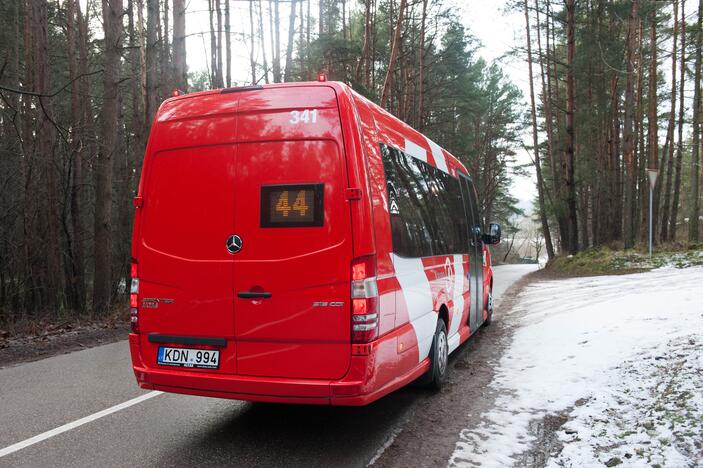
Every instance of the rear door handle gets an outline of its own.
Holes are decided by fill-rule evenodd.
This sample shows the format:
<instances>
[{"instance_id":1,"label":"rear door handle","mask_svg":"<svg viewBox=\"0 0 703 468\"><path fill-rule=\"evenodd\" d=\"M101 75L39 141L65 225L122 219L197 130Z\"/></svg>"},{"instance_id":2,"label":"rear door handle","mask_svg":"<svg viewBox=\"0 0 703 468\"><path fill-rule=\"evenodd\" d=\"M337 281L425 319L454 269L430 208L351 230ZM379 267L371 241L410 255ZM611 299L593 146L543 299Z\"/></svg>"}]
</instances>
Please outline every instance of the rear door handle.
<instances>
[{"instance_id":1,"label":"rear door handle","mask_svg":"<svg viewBox=\"0 0 703 468\"><path fill-rule=\"evenodd\" d=\"M265 299L270 298L272 297L272 293L268 292L253 292L247 291L245 292L238 292L237 295L239 298L248 299L258 299L262 298Z\"/></svg>"}]
</instances>

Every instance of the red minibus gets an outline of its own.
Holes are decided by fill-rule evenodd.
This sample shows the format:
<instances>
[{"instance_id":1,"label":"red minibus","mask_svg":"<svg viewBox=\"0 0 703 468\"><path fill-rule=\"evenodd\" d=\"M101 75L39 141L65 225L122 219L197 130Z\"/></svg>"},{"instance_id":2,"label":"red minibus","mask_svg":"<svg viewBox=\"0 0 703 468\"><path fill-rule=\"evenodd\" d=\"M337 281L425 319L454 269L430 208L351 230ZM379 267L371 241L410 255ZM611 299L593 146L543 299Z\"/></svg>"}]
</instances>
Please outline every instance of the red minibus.
<instances>
[{"instance_id":1,"label":"red minibus","mask_svg":"<svg viewBox=\"0 0 703 468\"><path fill-rule=\"evenodd\" d=\"M150 134L137 196L132 248L131 321L130 348L135 376L141 388L188 394L256 401L363 406L417 379L438 389L446 376L448 355L492 317L492 272L487 244L499 242L500 227L492 223L488 234L482 234L475 189L465 166L438 145L340 82L311 82L242 87L202 92L167 99L160 107Z\"/></svg>"}]
</instances>

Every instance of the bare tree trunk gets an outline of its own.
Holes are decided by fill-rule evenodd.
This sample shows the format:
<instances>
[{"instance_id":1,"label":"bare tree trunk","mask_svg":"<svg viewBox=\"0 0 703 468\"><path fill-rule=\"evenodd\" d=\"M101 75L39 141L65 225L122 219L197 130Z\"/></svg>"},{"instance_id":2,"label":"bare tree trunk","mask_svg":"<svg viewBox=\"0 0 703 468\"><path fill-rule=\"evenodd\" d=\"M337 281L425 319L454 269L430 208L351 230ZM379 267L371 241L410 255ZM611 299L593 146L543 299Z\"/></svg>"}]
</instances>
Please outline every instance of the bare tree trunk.
<instances>
[{"instance_id":1,"label":"bare tree trunk","mask_svg":"<svg viewBox=\"0 0 703 468\"><path fill-rule=\"evenodd\" d=\"M700 176L701 172L700 168L701 158L701 114L702 110L701 81L701 77L703 38L703 0L699 0L696 43L696 57L694 77L695 88L694 97L693 108L691 164L691 194L690 198L689 231L688 238L690 242L694 243L700 241Z\"/></svg>"},{"instance_id":2,"label":"bare tree trunk","mask_svg":"<svg viewBox=\"0 0 703 468\"><path fill-rule=\"evenodd\" d=\"M159 55L158 32L160 20L159 5L159 0L147 0L147 34L146 57L146 78L147 96L146 129L150 128L159 105L160 100L158 91L159 87L158 71Z\"/></svg>"},{"instance_id":3,"label":"bare tree trunk","mask_svg":"<svg viewBox=\"0 0 703 468\"><path fill-rule=\"evenodd\" d=\"M146 136L143 123L146 103L145 80L146 70L144 48L144 29L142 11L143 5L142 0L132 0L130 14L130 29L129 33L131 50L132 85L132 109L131 130L134 135L133 149L131 153L134 159L134 164L132 177L135 182L139 180L141 165L136 163L143 157L146 143ZM183 50L175 46L178 41L174 41L174 54L178 56L182 54L182 73L176 73L176 80L186 80L185 40L183 37ZM187 80L177 85L180 89L185 91L187 87ZM174 20L174 32L182 27L176 25L180 20ZM136 189L136 184L132 184L132 190ZM177 64L176 71L180 68L181 64ZM177 3L182 0L175 0L174 7ZM128 204L131 208L131 199ZM177 14L176 9L173 14Z\"/></svg>"},{"instance_id":4,"label":"bare tree trunk","mask_svg":"<svg viewBox=\"0 0 703 468\"><path fill-rule=\"evenodd\" d=\"M71 254L71 276L70 280L71 304L72 309L82 313L85 309L85 267L83 237L84 233L83 222L83 211L82 186L83 182L82 167L83 159L80 127L83 120L82 116L77 72L78 62L76 55L76 0L67 0L66 24L69 73L69 79L71 83L71 102L72 126L70 135L72 145L71 149L72 167L71 207L71 227L72 231Z\"/></svg>"},{"instance_id":5,"label":"bare tree trunk","mask_svg":"<svg viewBox=\"0 0 703 468\"><path fill-rule=\"evenodd\" d=\"M296 0L291 0L289 20L288 41L287 45L286 58L285 70L284 75L284 81L291 81L291 77L293 58L293 45L295 37L296 4Z\"/></svg>"},{"instance_id":6,"label":"bare tree trunk","mask_svg":"<svg viewBox=\"0 0 703 468\"><path fill-rule=\"evenodd\" d=\"M118 90L121 50L123 5L121 0L102 0L105 35L105 58L103 78L104 94L101 122L101 139L96 164L96 192L94 252L95 272L93 298L93 311L99 314L107 311L110 305L111 294L112 222L111 210L112 206L112 169L113 153L117 145L118 125Z\"/></svg>"},{"instance_id":7,"label":"bare tree trunk","mask_svg":"<svg viewBox=\"0 0 703 468\"><path fill-rule=\"evenodd\" d=\"M262 0L258 0L259 12L259 43L261 48L262 54L264 73L264 77L265 83L269 84L269 76L268 63L266 53L266 49L264 36L263 17L263 13Z\"/></svg>"},{"instance_id":8,"label":"bare tree trunk","mask_svg":"<svg viewBox=\"0 0 703 468\"><path fill-rule=\"evenodd\" d=\"M402 23L407 1L405 0L400 0L397 22L394 30L393 39L391 45L391 53L381 96L380 101L380 106L383 107L387 105L393 83L393 75L400 45Z\"/></svg>"},{"instance_id":9,"label":"bare tree trunk","mask_svg":"<svg viewBox=\"0 0 703 468\"><path fill-rule=\"evenodd\" d=\"M217 38L216 59L217 63L216 80L216 88L224 88L223 59L222 47L223 43L222 39L223 33L223 24L222 17L221 0L215 0L215 5L217 24L217 33L216 31Z\"/></svg>"},{"instance_id":10,"label":"bare tree trunk","mask_svg":"<svg viewBox=\"0 0 703 468\"><path fill-rule=\"evenodd\" d=\"M425 110L424 106L425 96L425 40L427 12L427 0L423 0L422 6L421 25L419 47L418 96L418 109L417 126L418 130L423 131L425 122L424 118Z\"/></svg>"},{"instance_id":11,"label":"bare tree trunk","mask_svg":"<svg viewBox=\"0 0 703 468\"><path fill-rule=\"evenodd\" d=\"M279 0L274 0L274 14L273 18L274 26L272 33L274 42L273 71L274 82L278 83L282 81L281 69L280 36L280 17Z\"/></svg>"},{"instance_id":12,"label":"bare tree trunk","mask_svg":"<svg viewBox=\"0 0 703 468\"><path fill-rule=\"evenodd\" d=\"M657 32L656 21L657 10L653 8L652 12L650 26L650 60L648 86L648 129L647 133L648 141L648 154L647 169L654 170L659 170L658 135L658 122L657 75L657 62L658 58L657 49ZM643 228L641 234L642 241L647 241L648 231L648 220L645 214L647 211L643 210L642 217L642 221ZM658 224L657 219L658 211L655 204L652 211L652 232L653 239L656 239L656 229ZM643 205L648 206L648 201L646 195L643 199ZM645 183L646 191L649 187L648 183Z\"/></svg>"},{"instance_id":13,"label":"bare tree trunk","mask_svg":"<svg viewBox=\"0 0 703 468\"><path fill-rule=\"evenodd\" d=\"M574 175L575 163L575 142L574 127L575 93L574 63L575 49L575 0L566 0L567 55L566 104L566 123L565 168L564 172L567 195L567 209L568 231L565 246L567 251L572 254L578 252L578 228L576 200L576 191Z\"/></svg>"},{"instance_id":14,"label":"bare tree trunk","mask_svg":"<svg viewBox=\"0 0 703 468\"><path fill-rule=\"evenodd\" d=\"M531 116L533 131L533 146L534 158L533 162L536 169L540 220L548 254L550 261L554 256L554 250L550 233L546 211L544 191L544 181L542 175L540 158L539 153L538 128L537 123L534 86L533 78L532 55L528 0L524 0L524 9L526 30L527 56L530 92Z\"/></svg>"},{"instance_id":15,"label":"bare tree trunk","mask_svg":"<svg viewBox=\"0 0 703 468\"><path fill-rule=\"evenodd\" d=\"M323 35L324 31L324 24L323 20L324 16L324 0L318 0L318 38L319 38ZM271 2L271 0L268 1Z\"/></svg>"},{"instance_id":16,"label":"bare tree trunk","mask_svg":"<svg viewBox=\"0 0 703 468\"><path fill-rule=\"evenodd\" d=\"M345 0L341 0L342 8L342 38L346 41L348 40L347 35L346 14L346 2Z\"/></svg>"},{"instance_id":17,"label":"bare tree trunk","mask_svg":"<svg viewBox=\"0 0 703 468\"><path fill-rule=\"evenodd\" d=\"M36 283L40 281L34 263L35 251L35 197L31 194L35 193L36 179L33 175L36 151L34 133L34 123L36 111L32 98L25 95L22 99L22 148L23 156L21 160L23 187L23 233L25 288L24 306L26 310L30 310L41 307L41 296L39 287ZM33 5L29 2L24 2L24 21L23 36L25 67L23 84L29 89L35 89L35 58L36 54L34 49L35 33L33 26L35 22Z\"/></svg>"},{"instance_id":18,"label":"bare tree trunk","mask_svg":"<svg viewBox=\"0 0 703 468\"><path fill-rule=\"evenodd\" d=\"M187 92L188 87L187 82L187 63L186 59L185 28L185 0L173 0L173 13L174 17L173 24L173 56L175 85L180 91Z\"/></svg>"},{"instance_id":19,"label":"bare tree trunk","mask_svg":"<svg viewBox=\"0 0 703 468\"><path fill-rule=\"evenodd\" d=\"M552 172L552 182L554 193L557 194L558 186L558 174L555 163L554 150L555 146L553 129L551 79L549 72L549 67L548 56L546 67L545 66L541 41L539 7L538 0L535 0L535 4L537 33L538 57L540 68L543 108L547 141L547 148L548 158L550 162L550 168ZM547 18L546 25L546 45L547 47L546 54L549 55L549 18Z\"/></svg>"},{"instance_id":20,"label":"bare tree trunk","mask_svg":"<svg viewBox=\"0 0 703 468\"><path fill-rule=\"evenodd\" d=\"M668 240L669 230L669 217L671 197L671 190L673 170L674 148L674 136L676 109L677 85L677 70L678 32L679 28L678 11L678 0L674 0L673 8L674 12L673 46L672 51L670 109L665 147L666 151L663 157L666 158L666 167L663 208L661 219L660 241L664 242Z\"/></svg>"},{"instance_id":21,"label":"bare tree trunk","mask_svg":"<svg viewBox=\"0 0 703 468\"><path fill-rule=\"evenodd\" d=\"M304 2L303 0L299 0L300 10L299 14L301 19L300 21L299 38L298 56L299 62L299 72L298 79L302 81L304 79L303 74L305 67L305 25ZM309 23L309 15L307 19Z\"/></svg>"},{"instance_id":22,"label":"bare tree trunk","mask_svg":"<svg viewBox=\"0 0 703 468\"><path fill-rule=\"evenodd\" d=\"M646 113L643 105L644 99L643 83L644 73L644 40L645 36L644 25L644 18L640 17L639 21L637 57L636 65L637 75L636 101L635 108L635 128L636 142L634 156L635 166L634 170L635 178L635 186L632 206L633 236L636 243L638 233L644 233L646 229L646 224L641 224L644 220L642 215L647 212L647 191L645 180L647 176L644 169L646 165L648 156L645 143L644 121Z\"/></svg>"},{"instance_id":23,"label":"bare tree trunk","mask_svg":"<svg viewBox=\"0 0 703 468\"><path fill-rule=\"evenodd\" d=\"M272 79L274 83L280 81L276 79L276 44L274 28L273 11L273 0L269 0L268 3L269 32L270 36L270 48L271 52L272 72ZM280 67L279 72L280 74Z\"/></svg>"},{"instance_id":24,"label":"bare tree trunk","mask_svg":"<svg viewBox=\"0 0 703 468\"><path fill-rule=\"evenodd\" d=\"M375 68L377 48L377 34L372 34L371 52L370 65L370 79L369 84L367 87L371 89L376 89L377 78L377 74ZM372 19L371 30L376 32L377 6L376 0L372 0Z\"/></svg>"},{"instance_id":25,"label":"bare tree trunk","mask_svg":"<svg viewBox=\"0 0 703 468\"><path fill-rule=\"evenodd\" d=\"M371 33L370 26L370 16L371 0L364 0L364 34L361 55L356 65L355 74L355 78L356 82L361 82L362 72L362 68L365 68L368 72L368 58L370 43L370 37Z\"/></svg>"},{"instance_id":26,"label":"bare tree trunk","mask_svg":"<svg viewBox=\"0 0 703 468\"><path fill-rule=\"evenodd\" d=\"M126 154L123 176L120 188L123 192L120 202L119 228L123 233L122 245L124 249L122 253L120 274L126 277L128 264L131 226L131 217L133 213L132 199L135 194L140 175L140 162L144 155L146 140L143 123L144 119L145 96L143 84L144 72L143 51L144 47L143 32L143 19L141 13L142 4L141 0L130 0L128 4L129 14L129 41L130 49L129 54L131 65L131 115L129 131L134 137ZM179 84L181 77L185 80L185 49L179 51L178 42L178 35L184 36L184 31L179 33L179 0L174 0L174 70L178 70L182 65L183 73L180 78L178 73L174 73L175 85L183 91L187 85L185 81ZM183 58L177 58L182 52ZM182 59L181 65L177 62Z\"/></svg>"},{"instance_id":27,"label":"bare tree trunk","mask_svg":"<svg viewBox=\"0 0 703 468\"><path fill-rule=\"evenodd\" d=\"M564 151L556 149L562 147L562 137L559 124L561 113L565 106L562 102L560 94L560 82L558 66L559 62L556 56L556 37L555 16L552 9L551 2L547 0L546 28L546 65L547 93L550 111L549 117L552 130L552 151L550 155L550 165L554 195L552 202L553 208L557 222L559 234L559 249L562 253L567 250L565 241L568 237L569 226L567 217L566 198L564 194L565 165Z\"/></svg>"},{"instance_id":28,"label":"bare tree trunk","mask_svg":"<svg viewBox=\"0 0 703 468\"><path fill-rule=\"evenodd\" d=\"M635 104L634 95L634 87L635 71L634 66L637 40L638 18L638 0L632 0L630 14L628 22L627 45L627 75L625 95L623 137L624 141L625 183L624 230L624 240L625 248L631 248L634 244L634 221L632 215L632 207L634 203L635 181L634 157L635 135L633 131L634 108Z\"/></svg>"},{"instance_id":29,"label":"bare tree trunk","mask_svg":"<svg viewBox=\"0 0 703 468\"><path fill-rule=\"evenodd\" d=\"M42 110L39 120L39 126L36 133L37 147L37 153L43 160L43 169L46 175L47 199L46 213L47 225L46 251L44 253L46 262L45 281L47 306L51 308L53 312L57 312L63 301L63 287L62 282L59 226L60 222L58 204L59 204L57 163L55 149L56 129L54 125L53 106L50 99L38 97L39 105ZM36 0L32 2L33 14L33 34L35 53L35 89L40 93L44 94L49 92L51 87L51 72L49 63L48 12L47 0Z\"/></svg>"},{"instance_id":30,"label":"bare tree trunk","mask_svg":"<svg viewBox=\"0 0 703 468\"><path fill-rule=\"evenodd\" d=\"M163 22L164 28L160 43L160 67L159 71L160 75L160 94L163 96L167 96L172 92L174 84L173 70L173 66L171 54L171 47L169 43L169 0L162 0L163 10Z\"/></svg>"},{"instance_id":31,"label":"bare tree trunk","mask_svg":"<svg viewBox=\"0 0 703 468\"><path fill-rule=\"evenodd\" d=\"M217 81L217 50L218 46L217 41L217 37L215 27L215 21L214 17L215 13L214 0L208 0L210 35L210 84L211 88L218 88Z\"/></svg>"},{"instance_id":32,"label":"bare tree trunk","mask_svg":"<svg viewBox=\"0 0 703 468\"><path fill-rule=\"evenodd\" d=\"M685 78L686 64L686 31L685 0L681 0L681 49L680 68L679 95L678 127L677 136L677 152L675 164L674 187L673 198L671 208L671 216L669 230L669 240L676 241L677 231L678 206L679 202L681 182L681 174L683 154L683 137L684 115L685 108L684 103Z\"/></svg>"},{"instance_id":33,"label":"bare tree trunk","mask_svg":"<svg viewBox=\"0 0 703 468\"><path fill-rule=\"evenodd\" d=\"M91 99L91 87L88 75L88 52L89 42L88 25L91 14L90 9L90 3L87 4L87 10L84 18L80 8L80 2L76 2L76 10L78 26L79 58L79 71L81 75L79 90L82 97L81 102L81 119L80 123L82 140L81 142L87 155L93 155L96 151L96 141L95 137L93 107ZM89 197L84 188L89 170L85 170L81 176L79 188L75 192L79 203L87 202ZM81 222L83 234L77 241L76 248L84 253L88 250L88 246L83 246L84 239L89 235L89 226L93 223L87 223L84 217ZM88 295L88 282L86 278L85 294L83 298L84 308ZM84 265L88 264L88 259L84 259Z\"/></svg>"},{"instance_id":34,"label":"bare tree trunk","mask_svg":"<svg viewBox=\"0 0 703 468\"><path fill-rule=\"evenodd\" d=\"M306 55L305 59L307 66L308 72L308 76L311 76L311 69L310 71L311 65L310 49L311 39L311 0L307 0L307 11L306 36L306 49L305 47ZM302 74L302 68L301 71Z\"/></svg>"},{"instance_id":35,"label":"bare tree trunk","mask_svg":"<svg viewBox=\"0 0 703 468\"><path fill-rule=\"evenodd\" d=\"M232 84L231 75L231 65L232 59L231 44L230 21L230 0L224 0L225 4L225 46L226 52L225 57L226 79L226 86L230 88Z\"/></svg>"},{"instance_id":36,"label":"bare tree trunk","mask_svg":"<svg viewBox=\"0 0 703 468\"><path fill-rule=\"evenodd\" d=\"M252 85L256 84L256 62L254 57L255 41L254 21L253 17L254 13L253 10L253 0L249 0L249 12L250 34L250 42L249 46L250 52L249 56L250 60L251 76L251 81Z\"/></svg>"}]
</instances>

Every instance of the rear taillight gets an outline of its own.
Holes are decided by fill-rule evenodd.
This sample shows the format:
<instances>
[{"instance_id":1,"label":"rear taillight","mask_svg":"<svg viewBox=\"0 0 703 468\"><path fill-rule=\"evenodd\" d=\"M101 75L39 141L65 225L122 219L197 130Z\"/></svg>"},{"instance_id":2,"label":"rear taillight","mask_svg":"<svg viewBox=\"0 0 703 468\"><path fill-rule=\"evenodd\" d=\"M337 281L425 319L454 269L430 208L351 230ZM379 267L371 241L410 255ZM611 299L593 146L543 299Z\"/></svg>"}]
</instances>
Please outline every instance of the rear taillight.
<instances>
[{"instance_id":1,"label":"rear taillight","mask_svg":"<svg viewBox=\"0 0 703 468\"><path fill-rule=\"evenodd\" d=\"M376 278L376 265L375 256L368 256L355 259L351 265L352 280L351 285L352 319L352 343L367 343L377 338L378 334L378 290Z\"/></svg>"},{"instance_id":2,"label":"rear taillight","mask_svg":"<svg viewBox=\"0 0 703 468\"><path fill-rule=\"evenodd\" d=\"M138 312L138 297L139 289L138 266L135 260L132 260L131 266L130 305L130 315L131 331L134 333L139 333Z\"/></svg>"}]
</instances>

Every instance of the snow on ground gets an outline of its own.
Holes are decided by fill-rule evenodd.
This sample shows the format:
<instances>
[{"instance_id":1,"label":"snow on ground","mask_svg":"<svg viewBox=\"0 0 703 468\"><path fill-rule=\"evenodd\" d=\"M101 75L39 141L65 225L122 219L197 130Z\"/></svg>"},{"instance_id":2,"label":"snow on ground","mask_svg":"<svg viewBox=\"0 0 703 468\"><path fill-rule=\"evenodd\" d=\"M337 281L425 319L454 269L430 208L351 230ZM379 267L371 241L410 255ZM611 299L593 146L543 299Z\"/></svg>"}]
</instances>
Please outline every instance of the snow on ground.
<instances>
[{"instance_id":1,"label":"snow on ground","mask_svg":"<svg viewBox=\"0 0 703 468\"><path fill-rule=\"evenodd\" d=\"M480 415L477 426L462 431L449 466L507 466L535 463L535 457L527 455L535 444L547 446L548 456L537 463L552 466L677 466L702 466L703 459L703 266L683 269L667 268L639 274L595 277L542 282L527 286L508 318L497 318L513 322L517 327L510 346L497 364L496 375L489 390L498 394L493 410ZM535 427L554 416L562 417L564 424L556 423L557 439L551 443L537 439Z\"/></svg>"}]
</instances>

